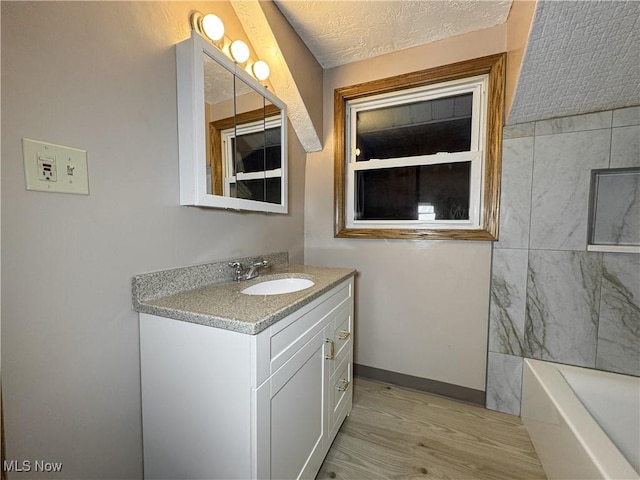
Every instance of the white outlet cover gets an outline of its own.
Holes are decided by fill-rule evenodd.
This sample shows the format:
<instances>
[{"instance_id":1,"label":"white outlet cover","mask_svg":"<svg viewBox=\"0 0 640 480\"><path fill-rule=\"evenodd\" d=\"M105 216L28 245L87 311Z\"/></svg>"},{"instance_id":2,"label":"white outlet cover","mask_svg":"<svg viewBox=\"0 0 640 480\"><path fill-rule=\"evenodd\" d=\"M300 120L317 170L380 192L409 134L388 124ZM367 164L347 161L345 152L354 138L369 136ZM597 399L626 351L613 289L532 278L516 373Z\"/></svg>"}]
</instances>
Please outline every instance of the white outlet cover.
<instances>
[{"instance_id":1,"label":"white outlet cover","mask_svg":"<svg viewBox=\"0 0 640 480\"><path fill-rule=\"evenodd\" d=\"M23 154L26 186L28 190L89 195L87 160L87 151L79 149L23 138Z\"/></svg>"}]
</instances>

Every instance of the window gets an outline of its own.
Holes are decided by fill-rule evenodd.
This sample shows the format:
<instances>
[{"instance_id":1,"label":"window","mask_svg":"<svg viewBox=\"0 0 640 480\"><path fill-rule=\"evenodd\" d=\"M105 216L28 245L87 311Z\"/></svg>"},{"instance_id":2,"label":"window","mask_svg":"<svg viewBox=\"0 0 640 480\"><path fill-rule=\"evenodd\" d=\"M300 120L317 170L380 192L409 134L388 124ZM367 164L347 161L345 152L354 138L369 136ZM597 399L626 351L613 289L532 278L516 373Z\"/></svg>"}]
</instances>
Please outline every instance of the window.
<instances>
[{"instance_id":1,"label":"window","mask_svg":"<svg viewBox=\"0 0 640 480\"><path fill-rule=\"evenodd\" d=\"M497 239L501 138L503 106L504 59L502 54L335 90L335 175L336 237Z\"/></svg>"}]
</instances>

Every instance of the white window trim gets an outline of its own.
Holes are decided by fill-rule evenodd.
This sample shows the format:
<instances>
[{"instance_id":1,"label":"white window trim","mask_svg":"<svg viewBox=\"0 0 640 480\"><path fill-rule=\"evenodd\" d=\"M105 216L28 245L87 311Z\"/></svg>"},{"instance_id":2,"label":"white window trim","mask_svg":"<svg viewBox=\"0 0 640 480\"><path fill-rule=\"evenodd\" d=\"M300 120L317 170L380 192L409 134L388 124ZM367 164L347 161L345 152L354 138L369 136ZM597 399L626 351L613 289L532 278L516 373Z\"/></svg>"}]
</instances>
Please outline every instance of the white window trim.
<instances>
[{"instance_id":1,"label":"white window trim","mask_svg":"<svg viewBox=\"0 0 640 480\"><path fill-rule=\"evenodd\" d=\"M459 229L477 229L480 222L482 195L481 188L483 184L482 159L482 152L459 152L448 154L441 154L413 157L406 157L399 159L371 160L367 162L353 162L348 165L348 190L347 205L348 211L347 224L348 228L373 228L377 226L383 226L387 228L420 228L424 227L442 229L454 228ZM459 162L471 162L469 220L434 220L430 221L418 220L393 221L389 220L355 220L355 190L353 186L355 177L355 172L361 170L371 170L407 166L432 165L446 163L456 163ZM361 165L370 162L374 163L369 166ZM478 199L474 203L473 199Z\"/></svg>"},{"instance_id":2,"label":"white window trim","mask_svg":"<svg viewBox=\"0 0 640 480\"><path fill-rule=\"evenodd\" d=\"M475 230L481 227L485 184L485 145L487 118L487 108L488 74L478 76L361 98L348 101L345 110L346 116L345 123L346 131L345 155L347 159L346 182L346 227L352 229L365 229L378 228L401 229L414 228ZM428 165L471 161L469 208L469 220L410 220L404 221L376 220L355 220L355 171L407 166ZM358 112L391 106L460 95L467 93L473 93L471 121L471 142L469 151L452 153L446 152L430 155L397 158L380 160L374 159L364 162L356 162L356 120Z\"/></svg>"}]
</instances>

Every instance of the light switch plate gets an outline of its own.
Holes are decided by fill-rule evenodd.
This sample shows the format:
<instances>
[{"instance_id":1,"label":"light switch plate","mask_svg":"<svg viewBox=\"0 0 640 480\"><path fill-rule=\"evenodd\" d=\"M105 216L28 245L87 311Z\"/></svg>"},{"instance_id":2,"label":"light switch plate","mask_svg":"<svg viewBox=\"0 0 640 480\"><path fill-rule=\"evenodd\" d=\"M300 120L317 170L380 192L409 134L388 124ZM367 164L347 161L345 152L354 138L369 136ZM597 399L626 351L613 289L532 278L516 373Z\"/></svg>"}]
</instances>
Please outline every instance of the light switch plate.
<instances>
[{"instance_id":1,"label":"light switch plate","mask_svg":"<svg viewBox=\"0 0 640 480\"><path fill-rule=\"evenodd\" d=\"M89 195L87 160L87 151L79 149L22 138L26 186L28 190Z\"/></svg>"}]
</instances>

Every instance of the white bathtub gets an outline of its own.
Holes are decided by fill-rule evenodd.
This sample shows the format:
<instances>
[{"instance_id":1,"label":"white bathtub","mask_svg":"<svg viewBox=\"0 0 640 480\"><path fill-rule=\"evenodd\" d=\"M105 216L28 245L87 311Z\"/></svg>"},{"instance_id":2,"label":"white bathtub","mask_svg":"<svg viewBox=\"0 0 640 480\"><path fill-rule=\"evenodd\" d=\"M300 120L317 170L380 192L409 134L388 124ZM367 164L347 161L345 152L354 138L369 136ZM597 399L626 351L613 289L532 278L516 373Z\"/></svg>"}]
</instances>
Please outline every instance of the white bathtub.
<instances>
[{"instance_id":1,"label":"white bathtub","mask_svg":"<svg viewBox=\"0 0 640 480\"><path fill-rule=\"evenodd\" d=\"M528 359L524 363L521 416L549 479L575 479L579 480L596 479L640 479L640 378Z\"/></svg>"}]
</instances>

